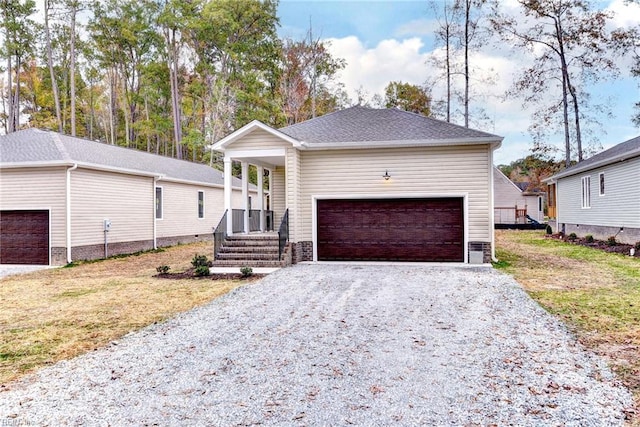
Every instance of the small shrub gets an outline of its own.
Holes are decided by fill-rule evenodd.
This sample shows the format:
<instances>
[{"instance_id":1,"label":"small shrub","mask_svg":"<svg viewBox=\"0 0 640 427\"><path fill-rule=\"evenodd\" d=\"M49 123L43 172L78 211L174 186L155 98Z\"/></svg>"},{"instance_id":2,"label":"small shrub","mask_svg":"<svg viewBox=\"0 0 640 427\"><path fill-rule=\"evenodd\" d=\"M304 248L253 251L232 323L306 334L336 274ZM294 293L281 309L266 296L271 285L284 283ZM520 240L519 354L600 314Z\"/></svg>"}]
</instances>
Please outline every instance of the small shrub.
<instances>
[{"instance_id":1,"label":"small shrub","mask_svg":"<svg viewBox=\"0 0 640 427\"><path fill-rule=\"evenodd\" d=\"M156 271L160 274L166 274L169 272L170 268L168 265L161 265L157 267L156 266Z\"/></svg>"},{"instance_id":2,"label":"small shrub","mask_svg":"<svg viewBox=\"0 0 640 427\"><path fill-rule=\"evenodd\" d=\"M615 236L609 236L607 240L607 245L610 246L616 246L617 244L617 242Z\"/></svg>"},{"instance_id":3,"label":"small shrub","mask_svg":"<svg viewBox=\"0 0 640 427\"><path fill-rule=\"evenodd\" d=\"M192 266L197 269L199 267L208 267L212 266L206 255L202 255L196 254L193 258L191 262Z\"/></svg>"},{"instance_id":4,"label":"small shrub","mask_svg":"<svg viewBox=\"0 0 640 427\"><path fill-rule=\"evenodd\" d=\"M248 266L243 266L245 267L240 268L240 272L243 278L246 278L251 276L252 274L253 276L253 270L252 268Z\"/></svg>"},{"instance_id":5,"label":"small shrub","mask_svg":"<svg viewBox=\"0 0 640 427\"><path fill-rule=\"evenodd\" d=\"M585 236L585 239L587 243L594 243L594 239L592 235L591 236L590 234Z\"/></svg>"},{"instance_id":6,"label":"small shrub","mask_svg":"<svg viewBox=\"0 0 640 427\"><path fill-rule=\"evenodd\" d=\"M201 265L196 267L194 272L195 276L200 277L209 276L210 274L210 270L208 265Z\"/></svg>"},{"instance_id":7,"label":"small shrub","mask_svg":"<svg viewBox=\"0 0 640 427\"><path fill-rule=\"evenodd\" d=\"M635 243L634 248L637 250L635 251L640 251L640 241L639 241Z\"/></svg>"},{"instance_id":8,"label":"small shrub","mask_svg":"<svg viewBox=\"0 0 640 427\"><path fill-rule=\"evenodd\" d=\"M551 226L549 225L547 225L545 229L546 234L549 235L553 234L553 231Z\"/></svg>"},{"instance_id":9,"label":"small shrub","mask_svg":"<svg viewBox=\"0 0 640 427\"><path fill-rule=\"evenodd\" d=\"M570 233L567 238L568 240L573 242L573 241L577 240L577 236L576 233Z\"/></svg>"}]
</instances>

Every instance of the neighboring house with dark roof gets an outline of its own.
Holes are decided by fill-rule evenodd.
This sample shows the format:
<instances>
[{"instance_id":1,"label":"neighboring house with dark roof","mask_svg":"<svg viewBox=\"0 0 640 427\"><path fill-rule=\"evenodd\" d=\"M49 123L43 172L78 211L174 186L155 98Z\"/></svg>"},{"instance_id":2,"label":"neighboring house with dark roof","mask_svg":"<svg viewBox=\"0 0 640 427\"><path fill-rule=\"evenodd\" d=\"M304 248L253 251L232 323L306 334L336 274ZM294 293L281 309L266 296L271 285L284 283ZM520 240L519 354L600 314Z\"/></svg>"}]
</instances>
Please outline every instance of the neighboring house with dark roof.
<instances>
[{"instance_id":1,"label":"neighboring house with dark roof","mask_svg":"<svg viewBox=\"0 0 640 427\"><path fill-rule=\"evenodd\" d=\"M527 187L528 183L523 183L524 189L512 181L497 168L494 167L494 223L498 225L503 224L527 224L529 221L527 216L541 223L544 219L544 212L543 193L525 191Z\"/></svg>"},{"instance_id":2,"label":"neighboring house with dark roof","mask_svg":"<svg viewBox=\"0 0 640 427\"><path fill-rule=\"evenodd\" d=\"M591 234L595 238L604 240L613 235L618 241L631 244L640 241L640 137L636 137L615 146L587 159L544 180L549 186L549 199L550 212L556 219L558 229L568 234L575 233L580 236Z\"/></svg>"},{"instance_id":3,"label":"neighboring house with dark roof","mask_svg":"<svg viewBox=\"0 0 640 427\"><path fill-rule=\"evenodd\" d=\"M493 151L501 145L502 137L396 109L373 109L357 106L276 130L255 120L216 143L213 148L225 154L225 178L230 180L232 160L270 169L270 194L276 230L279 224L287 225L293 261L354 260L489 262L494 249L493 212ZM225 197L225 209L234 208L229 191ZM232 223L228 218L227 233L232 234Z\"/></svg>"},{"instance_id":4,"label":"neighboring house with dark roof","mask_svg":"<svg viewBox=\"0 0 640 427\"><path fill-rule=\"evenodd\" d=\"M37 264L60 265L75 260L100 258L109 255L134 252L198 239L211 238L212 232L223 215L223 173L208 166L36 129L28 129L0 136L0 264ZM234 198L241 199L240 180L234 178Z\"/></svg>"}]
</instances>

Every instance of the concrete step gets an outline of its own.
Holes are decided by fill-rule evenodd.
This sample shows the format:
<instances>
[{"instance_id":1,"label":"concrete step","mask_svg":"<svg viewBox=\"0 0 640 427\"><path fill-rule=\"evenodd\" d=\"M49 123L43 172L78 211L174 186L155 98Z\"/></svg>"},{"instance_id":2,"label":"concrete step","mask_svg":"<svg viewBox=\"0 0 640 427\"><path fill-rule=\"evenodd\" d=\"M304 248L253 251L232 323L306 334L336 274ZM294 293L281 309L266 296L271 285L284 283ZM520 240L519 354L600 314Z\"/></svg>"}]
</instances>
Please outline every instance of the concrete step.
<instances>
[{"instance_id":1,"label":"concrete step","mask_svg":"<svg viewBox=\"0 0 640 427\"><path fill-rule=\"evenodd\" d=\"M244 241L231 242L226 240L222 244L222 248L257 248L255 249L262 248L278 248L278 242L270 242L266 240L254 242Z\"/></svg>"},{"instance_id":2,"label":"concrete step","mask_svg":"<svg viewBox=\"0 0 640 427\"><path fill-rule=\"evenodd\" d=\"M279 250L278 245L272 246L273 245L265 246L222 246L220 249L220 253L263 253L278 254Z\"/></svg>"},{"instance_id":3,"label":"concrete step","mask_svg":"<svg viewBox=\"0 0 640 427\"><path fill-rule=\"evenodd\" d=\"M284 263L281 261L254 260L244 260L240 261L236 260L218 260L213 262L213 267L242 267L246 266L253 267L285 267Z\"/></svg>"},{"instance_id":4,"label":"concrete step","mask_svg":"<svg viewBox=\"0 0 640 427\"><path fill-rule=\"evenodd\" d=\"M216 260L235 260L239 261L250 260L271 260L278 261L278 256L277 251L275 254L271 253L252 253L254 252L244 253L231 252L229 253L219 253Z\"/></svg>"},{"instance_id":5,"label":"concrete step","mask_svg":"<svg viewBox=\"0 0 640 427\"><path fill-rule=\"evenodd\" d=\"M232 241L252 241L273 240L278 241L278 234L266 234L236 234L229 236L227 236L225 240Z\"/></svg>"}]
</instances>

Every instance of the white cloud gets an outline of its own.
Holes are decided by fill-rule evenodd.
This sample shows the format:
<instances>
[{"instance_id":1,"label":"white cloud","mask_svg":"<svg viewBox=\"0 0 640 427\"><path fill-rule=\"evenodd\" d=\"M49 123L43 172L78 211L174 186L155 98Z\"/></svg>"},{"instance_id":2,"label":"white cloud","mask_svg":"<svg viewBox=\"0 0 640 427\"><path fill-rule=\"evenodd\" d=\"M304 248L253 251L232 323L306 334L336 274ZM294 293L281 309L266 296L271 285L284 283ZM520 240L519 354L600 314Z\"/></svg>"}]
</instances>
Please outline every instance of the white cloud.
<instances>
[{"instance_id":1,"label":"white cloud","mask_svg":"<svg viewBox=\"0 0 640 427\"><path fill-rule=\"evenodd\" d=\"M640 4L628 2L624 0L613 0L606 10L614 13L613 20L613 24L617 27L629 28L640 24Z\"/></svg>"},{"instance_id":2,"label":"white cloud","mask_svg":"<svg viewBox=\"0 0 640 427\"><path fill-rule=\"evenodd\" d=\"M438 23L432 19L417 19L403 24L394 31L394 35L397 37L410 36L424 36L428 35L431 36L438 27Z\"/></svg>"},{"instance_id":3,"label":"white cloud","mask_svg":"<svg viewBox=\"0 0 640 427\"><path fill-rule=\"evenodd\" d=\"M361 87L371 95L378 93L382 94L387 84L391 81L401 81L419 85L423 84L428 76L426 62L430 54L420 52L424 43L418 38L411 38L399 41L394 39L383 40L376 46L368 49L355 35L343 38L326 40L330 43L330 53L337 58L346 59L347 65L340 75L340 79L345 85L347 92L353 100L356 96L356 91Z\"/></svg>"}]
</instances>

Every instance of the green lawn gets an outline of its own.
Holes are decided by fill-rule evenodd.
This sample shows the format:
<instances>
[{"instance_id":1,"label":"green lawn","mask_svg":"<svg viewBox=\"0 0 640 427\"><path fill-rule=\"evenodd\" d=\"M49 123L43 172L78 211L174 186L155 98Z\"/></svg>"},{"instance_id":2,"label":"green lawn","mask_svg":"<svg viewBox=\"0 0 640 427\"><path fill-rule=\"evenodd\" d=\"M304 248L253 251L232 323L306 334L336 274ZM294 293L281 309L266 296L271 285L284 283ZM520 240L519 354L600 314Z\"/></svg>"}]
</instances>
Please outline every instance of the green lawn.
<instances>
[{"instance_id":1,"label":"green lawn","mask_svg":"<svg viewBox=\"0 0 640 427\"><path fill-rule=\"evenodd\" d=\"M499 261L493 266L511 275L524 286L528 293L548 311L560 317L577 336L582 343L607 359L613 369L634 394L637 407L640 408L640 258L608 253L600 250L567 243L546 237L543 232L531 231L496 231L496 255ZM640 425L640 415L636 415L631 421L633 425Z\"/></svg>"}]
</instances>

